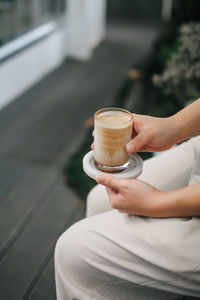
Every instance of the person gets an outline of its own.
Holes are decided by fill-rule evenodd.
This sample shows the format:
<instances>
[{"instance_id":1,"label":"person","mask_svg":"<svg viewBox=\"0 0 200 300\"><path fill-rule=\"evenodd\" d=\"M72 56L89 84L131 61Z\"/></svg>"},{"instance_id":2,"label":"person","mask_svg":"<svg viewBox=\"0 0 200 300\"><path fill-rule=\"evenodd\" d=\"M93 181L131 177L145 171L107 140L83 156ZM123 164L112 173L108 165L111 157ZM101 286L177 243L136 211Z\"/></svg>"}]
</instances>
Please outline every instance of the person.
<instances>
[{"instance_id":1,"label":"person","mask_svg":"<svg viewBox=\"0 0 200 300\"><path fill-rule=\"evenodd\" d=\"M55 252L55 264L57 299L61 300L74 299L117 299L158 300L182 299L186 296L199 297L200 291L200 199L200 98L174 115L166 118L160 118L142 115L134 114L134 123L133 138L126 147L127 152L148 151L155 152L164 151L163 153L145 161L142 175L137 179L117 179L110 175L98 175L96 180L99 184L90 191L87 201L87 217L70 227L58 240Z\"/></svg>"}]
</instances>

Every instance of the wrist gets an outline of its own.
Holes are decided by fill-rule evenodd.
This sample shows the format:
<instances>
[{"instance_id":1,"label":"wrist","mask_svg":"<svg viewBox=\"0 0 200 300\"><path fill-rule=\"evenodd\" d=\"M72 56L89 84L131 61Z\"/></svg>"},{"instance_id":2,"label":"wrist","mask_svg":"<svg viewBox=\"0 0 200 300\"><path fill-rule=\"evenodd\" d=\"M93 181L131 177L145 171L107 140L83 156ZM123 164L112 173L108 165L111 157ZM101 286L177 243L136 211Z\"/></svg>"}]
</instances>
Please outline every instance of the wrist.
<instances>
[{"instance_id":1,"label":"wrist","mask_svg":"<svg viewBox=\"0 0 200 300\"><path fill-rule=\"evenodd\" d=\"M177 141L182 141L200 134L200 121L199 123L200 115L200 99L198 99L181 110L171 117L170 118L172 122L174 125L177 136Z\"/></svg>"},{"instance_id":2,"label":"wrist","mask_svg":"<svg viewBox=\"0 0 200 300\"><path fill-rule=\"evenodd\" d=\"M172 116L167 118L168 119L169 125L171 129L171 138L173 142L173 144L175 144L184 140L188 138L188 133L187 122L184 122L183 118L182 118L177 114L176 114Z\"/></svg>"},{"instance_id":3,"label":"wrist","mask_svg":"<svg viewBox=\"0 0 200 300\"><path fill-rule=\"evenodd\" d=\"M164 213L166 209L165 208L165 191L160 191L162 190L155 189L153 193L151 193L151 195L148 201L149 205L145 207L146 209L144 216L145 215L149 217L158 218L162 218Z\"/></svg>"},{"instance_id":4,"label":"wrist","mask_svg":"<svg viewBox=\"0 0 200 300\"><path fill-rule=\"evenodd\" d=\"M180 213L179 199L177 198L175 193L173 192L175 191L162 191L158 190L154 198L154 200L153 204L151 208L151 216L157 218L161 218L178 217Z\"/></svg>"}]
</instances>

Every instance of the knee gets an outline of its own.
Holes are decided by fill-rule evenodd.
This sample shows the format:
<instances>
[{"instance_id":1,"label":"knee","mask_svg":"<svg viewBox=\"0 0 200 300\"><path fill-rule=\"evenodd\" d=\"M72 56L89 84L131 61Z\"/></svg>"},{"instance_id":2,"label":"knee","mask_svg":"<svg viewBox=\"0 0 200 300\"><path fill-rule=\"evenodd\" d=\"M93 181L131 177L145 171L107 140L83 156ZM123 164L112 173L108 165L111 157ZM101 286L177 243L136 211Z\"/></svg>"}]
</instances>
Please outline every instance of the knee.
<instances>
[{"instance_id":1,"label":"knee","mask_svg":"<svg viewBox=\"0 0 200 300\"><path fill-rule=\"evenodd\" d=\"M95 206L95 199L97 198L98 190L98 185L96 186L90 190L89 195L88 193L86 204L87 204L86 207L86 216L88 217L96 214L97 206L96 204Z\"/></svg>"},{"instance_id":2,"label":"knee","mask_svg":"<svg viewBox=\"0 0 200 300\"><path fill-rule=\"evenodd\" d=\"M72 226L61 235L56 244L55 251L55 267L57 271L65 276L67 276L67 274L71 274L69 275L72 276L74 268L78 265L80 267L81 267L80 260L81 246L82 248L80 236L81 232L78 232L77 227L79 227L78 223Z\"/></svg>"},{"instance_id":3,"label":"knee","mask_svg":"<svg viewBox=\"0 0 200 300\"><path fill-rule=\"evenodd\" d=\"M55 251L55 266L56 272L66 279L67 278L72 279L78 275L79 276L84 273L85 264L84 263L83 255L87 256L86 245L86 241L84 237L84 233L81 226L82 220L72 226L61 235L56 244Z\"/></svg>"},{"instance_id":4,"label":"knee","mask_svg":"<svg viewBox=\"0 0 200 300\"><path fill-rule=\"evenodd\" d=\"M98 184L92 189L88 195L87 200L87 205L86 216L89 217L103 212L111 209L110 205L109 204L109 200L107 195L106 190L104 186Z\"/></svg>"}]
</instances>

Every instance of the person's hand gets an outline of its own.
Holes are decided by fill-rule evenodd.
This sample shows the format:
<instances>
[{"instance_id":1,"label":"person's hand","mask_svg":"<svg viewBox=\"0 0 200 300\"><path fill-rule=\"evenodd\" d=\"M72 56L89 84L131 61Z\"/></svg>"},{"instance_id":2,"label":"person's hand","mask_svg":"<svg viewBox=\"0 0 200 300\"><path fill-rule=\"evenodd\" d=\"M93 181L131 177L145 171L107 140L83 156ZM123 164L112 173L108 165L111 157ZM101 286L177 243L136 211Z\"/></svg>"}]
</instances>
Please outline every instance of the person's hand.
<instances>
[{"instance_id":1,"label":"person's hand","mask_svg":"<svg viewBox=\"0 0 200 300\"><path fill-rule=\"evenodd\" d=\"M118 179L112 176L103 174L96 177L96 181L100 184L104 185L106 188L110 202L111 207L118 210L119 212L124 213L135 215L154 217L158 217L158 210L162 195L164 192L157 189L145 182L139 180L131 179L125 180L127 179Z\"/></svg>"},{"instance_id":2,"label":"person's hand","mask_svg":"<svg viewBox=\"0 0 200 300\"><path fill-rule=\"evenodd\" d=\"M138 152L156 152L166 150L170 148L175 144L178 139L176 129L173 118L160 118L137 114L133 114L133 137L126 147L126 151L129 153Z\"/></svg>"},{"instance_id":3,"label":"person's hand","mask_svg":"<svg viewBox=\"0 0 200 300\"><path fill-rule=\"evenodd\" d=\"M126 150L128 153L141 152L157 152L166 150L172 147L176 142L180 141L178 128L173 117L165 118L152 117L145 115L133 114L133 129L132 140L126 146ZM92 144L90 148L94 149L94 144ZM94 130L93 135L94 137Z\"/></svg>"}]
</instances>

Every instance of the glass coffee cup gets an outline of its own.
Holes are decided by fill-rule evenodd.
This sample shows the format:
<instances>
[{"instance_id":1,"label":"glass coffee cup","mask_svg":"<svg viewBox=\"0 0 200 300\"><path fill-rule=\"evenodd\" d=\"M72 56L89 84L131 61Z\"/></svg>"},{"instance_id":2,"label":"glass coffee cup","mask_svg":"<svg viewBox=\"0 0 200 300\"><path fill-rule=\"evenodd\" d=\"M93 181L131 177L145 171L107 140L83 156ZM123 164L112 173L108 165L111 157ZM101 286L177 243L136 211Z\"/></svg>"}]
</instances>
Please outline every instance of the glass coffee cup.
<instances>
[{"instance_id":1,"label":"glass coffee cup","mask_svg":"<svg viewBox=\"0 0 200 300\"><path fill-rule=\"evenodd\" d=\"M95 114L94 121L94 127L95 131L94 136L94 163L97 168L102 171L110 173L115 173L123 171L128 168L129 164L129 155L125 149L126 144L131 140L132 135L133 121L133 117L132 113L124 109L111 107L98 110Z\"/></svg>"}]
</instances>

